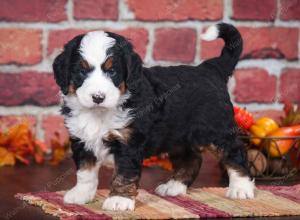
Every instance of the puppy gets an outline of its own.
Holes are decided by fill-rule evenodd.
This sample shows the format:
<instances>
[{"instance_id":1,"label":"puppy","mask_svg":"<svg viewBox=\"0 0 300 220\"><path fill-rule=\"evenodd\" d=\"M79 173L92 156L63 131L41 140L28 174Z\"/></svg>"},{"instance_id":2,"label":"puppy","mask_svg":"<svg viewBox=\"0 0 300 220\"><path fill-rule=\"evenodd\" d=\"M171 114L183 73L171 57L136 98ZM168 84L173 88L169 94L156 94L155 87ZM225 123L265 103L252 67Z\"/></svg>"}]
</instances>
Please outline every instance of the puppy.
<instances>
[{"instance_id":1,"label":"puppy","mask_svg":"<svg viewBox=\"0 0 300 220\"><path fill-rule=\"evenodd\" d=\"M201 151L206 150L214 152L227 169L229 177L229 186L226 196L235 199L242 199L253 198L255 186L248 173L245 150L237 137L238 130L233 117L233 107L227 89L227 82L237 63L242 50L242 38L236 28L229 24L221 23L210 27L201 38L205 40L213 40L219 37L225 41L225 45L220 56L205 61L197 66L189 66L185 65L165 67L157 66L149 68L143 67L142 61L138 54L134 51L131 43L121 36L110 32L96 31L77 36L65 45L62 53L56 57L53 66L55 79L61 90L63 103L61 111L65 119L65 124L69 131L73 156L77 169L77 184L64 195L64 203L84 204L94 199L98 183L98 172L101 165L105 160L112 159L115 165L115 171L112 182L109 197L103 202L103 209L110 210L134 210L138 186L141 173L143 158L167 152L174 167L173 175L170 180L156 188L156 193L162 196L174 196L186 193L188 188L196 178L201 165Z\"/></svg>"}]
</instances>

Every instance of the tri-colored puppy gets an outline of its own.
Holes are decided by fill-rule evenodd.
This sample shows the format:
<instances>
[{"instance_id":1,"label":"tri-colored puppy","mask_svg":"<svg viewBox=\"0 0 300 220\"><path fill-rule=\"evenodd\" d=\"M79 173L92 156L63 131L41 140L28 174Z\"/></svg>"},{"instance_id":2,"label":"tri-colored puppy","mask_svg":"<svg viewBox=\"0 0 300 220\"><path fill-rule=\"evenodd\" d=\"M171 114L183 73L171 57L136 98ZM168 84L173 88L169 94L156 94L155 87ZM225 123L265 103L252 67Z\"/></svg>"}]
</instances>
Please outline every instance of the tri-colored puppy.
<instances>
[{"instance_id":1,"label":"tri-colored puppy","mask_svg":"<svg viewBox=\"0 0 300 220\"><path fill-rule=\"evenodd\" d=\"M186 193L188 188L197 176L201 165L201 152L206 149L214 152L227 169L230 181L227 196L236 199L253 198L255 185L248 175L245 151L237 136L238 131L233 116L233 107L227 89L227 82L237 63L242 50L242 41L240 33L232 25L221 23L210 27L202 37L205 40L213 40L219 37L224 39L225 45L220 56L206 61L197 66L189 66L185 65L166 67L157 66L149 68L143 67L142 61L131 45L124 37L110 32L96 31L77 36L65 45L64 50L55 60L53 66L56 82L61 88L63 104L61 111L65 118L65 124L69 131L71 140L74 160L77 167L77 184L65 194L64 199L66 203L84 204L94 199L98 183L98 169L106 159L113 159L115 166L115 173L112 181L110 194L103 204L103 208L109 210L133 210L135 206L135 199L141 174L143 157L151 155L156 155L164 152L168 153L173 164L174 172L170 180L156 188L157 194L174 196Z\"/></svg>"}]
</instances>

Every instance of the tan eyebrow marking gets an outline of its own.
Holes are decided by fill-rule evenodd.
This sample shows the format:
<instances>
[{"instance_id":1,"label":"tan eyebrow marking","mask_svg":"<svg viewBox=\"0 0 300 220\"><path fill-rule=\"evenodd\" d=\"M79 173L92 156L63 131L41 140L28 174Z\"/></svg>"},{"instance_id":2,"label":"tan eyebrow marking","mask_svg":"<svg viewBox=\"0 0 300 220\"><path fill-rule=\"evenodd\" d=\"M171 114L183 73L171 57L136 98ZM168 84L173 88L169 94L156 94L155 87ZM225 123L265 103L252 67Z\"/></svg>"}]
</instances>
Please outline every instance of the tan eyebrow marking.
<instances>
[{"instance_id":1,"label":"tan eyebrow marking","mask_svg":"<svg viewBox=\"0 0 300 220\"><path fill-rule=\"evenodd\" d=\"M108 57L103 65L103 69L106 70L108 70L112 68L113 64L113 58L112 57Z\"/></svg>"},{"instance_id":2,"label":"tan eyebrow marking","mask_svg":"<svg viewBox=\"0 0 300 220\"><path fill-rule=\"evenodd\" d=\"M82 67L87 70L91 68L90 67L89 63L85 60L81 59L83 60L80 60L80 63L81 67Z\"/></svg>"}]
</instances>

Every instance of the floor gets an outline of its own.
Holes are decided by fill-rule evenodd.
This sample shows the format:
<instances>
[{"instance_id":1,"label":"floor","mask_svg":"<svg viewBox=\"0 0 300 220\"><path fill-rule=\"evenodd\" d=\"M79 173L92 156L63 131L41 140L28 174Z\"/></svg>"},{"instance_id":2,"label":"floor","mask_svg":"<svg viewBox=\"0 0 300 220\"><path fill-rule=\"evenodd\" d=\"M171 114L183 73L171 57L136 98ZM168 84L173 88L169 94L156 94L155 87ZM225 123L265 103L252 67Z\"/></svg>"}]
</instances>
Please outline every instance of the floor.
<instances>
[{"instance_id":1,"label":"floor","mask_svg":"<svg viewBox=\"0 0 300 220\"><path fill-rule=\"evenodd\" d=\"M24 220L28 219L32 220L39 219L58 219L43 213L40 208L34 207L27 205L21 201L14 199L14 194L18 192L40 191L44 190L51 191L63 190L71 188L75 183L75 167L70 159L66 159L60 166L40 165L21 166L11 167L6 167L0 168L0 219L20 219ZM204 160L202 168L198 177L193 186L195 187L208 186L227 186L227 181L222 174L216 161L207 155ZM156 168L145 168L141 180L141 188L152 189L160 182L164 181L171 174L166 171ZM99 188L106 188L109 186L112 170L108 168L101 168L100 173L100 184ZM290 181L257 182L259 184L263 184L290 185L300 183L300 173L295 180ZM281 219L288 220L293 220L300 219L300 215L299 217L261 218L246 218L249 219L258 219L277 220Z\"/></svg>"}]
</instances>

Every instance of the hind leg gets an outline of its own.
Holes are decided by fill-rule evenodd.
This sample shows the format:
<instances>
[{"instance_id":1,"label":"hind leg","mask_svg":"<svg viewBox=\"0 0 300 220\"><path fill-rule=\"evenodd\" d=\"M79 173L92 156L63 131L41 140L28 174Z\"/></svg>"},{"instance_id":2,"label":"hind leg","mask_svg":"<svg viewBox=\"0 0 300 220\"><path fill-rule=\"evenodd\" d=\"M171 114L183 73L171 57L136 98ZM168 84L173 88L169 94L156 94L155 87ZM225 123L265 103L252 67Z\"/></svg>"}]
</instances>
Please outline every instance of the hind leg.
<instances>
[{"instance_id":1,"label":"hind leg","mask_svg":"<svg viewBox=\"0 0 300 220\"><path fill-rule=\"evenodd\" d=\"M246 153L245 149L240 141L237 139L230 143L222 149L222 153L220 158L226 169L229 177L229 186L227 191L226 196L233 199L250 199L254 198L254 194L255 188L254 180L251 180L249 173L247 160Z\"/></svg>"},{"instance_id":2,"label":"hind leg","mask_svg":"<svg viewBox=\"0 0 300 220\"><path fill-rule=\"evenodd\" d=\"M200 153L196 153L190 150L183 155L170 155L170 159L172 163L174 171L173 170L173 175L169 181L165 183L158 186L155 191L158 194L162 196L176 196L182 194L186 194L187 190L187 189L194 181L198 174L202 162L202 158Z\"/></svg>"}]
</instances>

